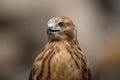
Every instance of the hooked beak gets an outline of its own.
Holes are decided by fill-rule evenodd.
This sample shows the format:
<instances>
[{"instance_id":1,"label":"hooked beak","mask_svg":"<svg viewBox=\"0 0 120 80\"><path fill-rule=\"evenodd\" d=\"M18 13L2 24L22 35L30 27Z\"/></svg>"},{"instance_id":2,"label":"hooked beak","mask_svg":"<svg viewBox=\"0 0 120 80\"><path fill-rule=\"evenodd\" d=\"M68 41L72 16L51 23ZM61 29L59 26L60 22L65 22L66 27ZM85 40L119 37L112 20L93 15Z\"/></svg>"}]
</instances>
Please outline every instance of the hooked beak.
<instances>
[{"instance_id":1,"label":"hooked beak","mask_svg":"<svg viewBox=\"0 0 120 80\"><path fill-rule=\"evenodd\" d=\"M60 31L62 30L56 29L51 28L53 27L48 27L47 32L47 34L51 35Z\"/></svg>"}]
</instances>

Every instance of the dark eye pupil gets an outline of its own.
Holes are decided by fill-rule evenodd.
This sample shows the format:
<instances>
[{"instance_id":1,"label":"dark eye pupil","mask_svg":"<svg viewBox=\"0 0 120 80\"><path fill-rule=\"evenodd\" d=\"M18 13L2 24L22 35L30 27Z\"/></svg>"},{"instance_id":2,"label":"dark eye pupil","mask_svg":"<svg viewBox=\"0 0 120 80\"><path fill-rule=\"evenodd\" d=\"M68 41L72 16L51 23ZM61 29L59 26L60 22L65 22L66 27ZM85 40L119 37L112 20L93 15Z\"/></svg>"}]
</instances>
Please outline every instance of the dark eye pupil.
<instances>
[{"instance_id":1,"label":"dark eye pupil","mask_svg":"<svg viewBox=\"0 0 120 80\"><path fill-rule=\"evenodd\" d=\"M62 27L66 25L65 24L64 22L60 22L59 25L60 26Z\"/></svg>"}]
</instances>

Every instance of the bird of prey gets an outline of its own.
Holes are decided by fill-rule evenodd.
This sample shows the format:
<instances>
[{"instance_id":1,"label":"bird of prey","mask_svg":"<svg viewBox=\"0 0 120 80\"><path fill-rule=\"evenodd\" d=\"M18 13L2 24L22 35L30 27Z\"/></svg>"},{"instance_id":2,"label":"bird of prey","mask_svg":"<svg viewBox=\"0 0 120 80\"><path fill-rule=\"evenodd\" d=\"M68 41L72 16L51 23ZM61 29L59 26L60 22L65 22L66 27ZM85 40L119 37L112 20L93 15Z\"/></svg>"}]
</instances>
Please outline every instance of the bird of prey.
<instances>
[{"instance_id":1,"label":"bird of prey","mask_svg":"<svg viewBox=\"0 0 120 80\"><path fill-rule=\"evenodd\" d=\"M61 16L59 17L55 17L51 18L48 22L47 32L48 36L48 42L45 46L43 50L37 57L34 62L32 69L29 76L29 80L91 80L90 70L89 67L88 62L86 58L80 48L79 45L77 38L77 32L76 27L72 21L72 20L67 17Z\"/></svg>"}]
</instances>

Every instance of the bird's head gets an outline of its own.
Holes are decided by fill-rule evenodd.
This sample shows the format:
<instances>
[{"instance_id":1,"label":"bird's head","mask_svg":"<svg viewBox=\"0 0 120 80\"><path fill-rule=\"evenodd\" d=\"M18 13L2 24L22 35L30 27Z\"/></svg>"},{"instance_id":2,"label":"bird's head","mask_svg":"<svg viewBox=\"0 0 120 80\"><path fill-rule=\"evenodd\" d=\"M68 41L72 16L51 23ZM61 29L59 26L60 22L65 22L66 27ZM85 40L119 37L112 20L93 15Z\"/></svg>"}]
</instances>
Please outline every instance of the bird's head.
<instances>
[{"instance_id":1,"label":"bird's head","mask_svg":"<svg viewBox=\"0 0 120 80\"><path fill-rule=\"evenodd\" d=\"M76 39L76 28L74 24L71 19L70 19L67 17L62 16L60 17L55 17L51 18L48 22L47 33L50 41L54 41L69 40Z\"/></svg>"}]
</instances>

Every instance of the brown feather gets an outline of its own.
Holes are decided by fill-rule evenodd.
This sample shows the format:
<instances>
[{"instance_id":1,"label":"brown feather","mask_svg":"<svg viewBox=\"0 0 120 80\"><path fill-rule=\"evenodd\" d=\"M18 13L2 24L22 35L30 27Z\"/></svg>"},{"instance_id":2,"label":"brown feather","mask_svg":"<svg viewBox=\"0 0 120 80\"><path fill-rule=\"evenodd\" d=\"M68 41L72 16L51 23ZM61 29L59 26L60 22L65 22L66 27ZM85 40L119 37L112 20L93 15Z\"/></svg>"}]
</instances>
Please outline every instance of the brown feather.
<instances>
[{"instance_id":1,"label":"brown feather","mask_svg":"<svg viewBox=\"0 0 120 80\"><path fill-rule=\"evenodd\" d=\"M67 25L68 29L62 33L61 34L60 32L58 37L54 36L49 36L49 41L47 45L46 45L44 50L39 54L34 63L33 69L31 71L30 75L29 80L91 80L91 76L89 66L86 58L82 52L80 47L79 46L77 39L76 27L70 19L66 17L59 17L61 21L65 23Z\"/></svg>"}]
</instances>

